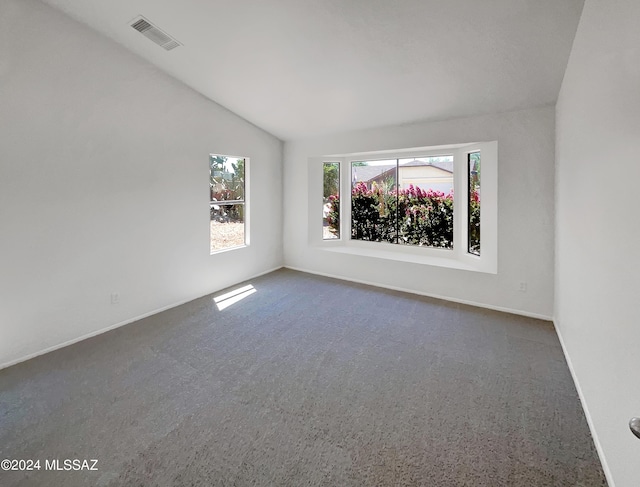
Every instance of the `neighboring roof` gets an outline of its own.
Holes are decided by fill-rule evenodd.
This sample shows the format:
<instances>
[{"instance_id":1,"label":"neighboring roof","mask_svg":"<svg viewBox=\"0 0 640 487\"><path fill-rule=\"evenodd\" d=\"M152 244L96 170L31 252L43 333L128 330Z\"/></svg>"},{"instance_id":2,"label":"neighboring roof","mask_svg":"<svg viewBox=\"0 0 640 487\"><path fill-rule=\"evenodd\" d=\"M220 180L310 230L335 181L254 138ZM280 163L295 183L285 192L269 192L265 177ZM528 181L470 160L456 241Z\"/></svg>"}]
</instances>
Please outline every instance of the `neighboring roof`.
<instances>
[{"instance_id":1,"label":"neighboring roof","mask_svg":"<svg viewBox=\"0 0 640 487\"><path fill-rule=\"evenodd\" d=\"M395 168L395 164L384 164L386 165L368 166L357 166L353 168L356 177L355 180L359 182L361 181L366 182L371 180L390 170L391 169ZM352 179L353 181L353 174Z\"/></svg>"}]
</instances>

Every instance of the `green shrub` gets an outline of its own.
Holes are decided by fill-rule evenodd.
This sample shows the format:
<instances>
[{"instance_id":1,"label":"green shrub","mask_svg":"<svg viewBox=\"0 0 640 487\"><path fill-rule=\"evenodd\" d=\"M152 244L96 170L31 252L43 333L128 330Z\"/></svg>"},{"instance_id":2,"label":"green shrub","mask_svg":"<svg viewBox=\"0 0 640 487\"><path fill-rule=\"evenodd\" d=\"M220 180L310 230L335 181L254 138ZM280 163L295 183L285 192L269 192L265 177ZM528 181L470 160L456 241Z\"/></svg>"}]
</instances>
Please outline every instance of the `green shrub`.
<instances>
[{"instance_id":1,"label":"green shrub","mask_svg":"<svg viewBox=\"0 0 640 487\"><path fill-rule=\"evenodd\" d=\"M329 211L327 217L327 222L329 226L329 231L335 235L339 237L340 225L340 200L338 195L334 194L329 196Z\"/></svg>"},{"instance_id":2,"label":"green shrub","mask_svg":"<svg viewBox=\"0 0 640 487\"><path fill-rule=\"evenodd\" d=\"M352 239L381 242L382 241L395 243L397 238L396 211L396 197L375 184L370 191L364 183L357 183L352 192L352 207L351 211L352 223Z\"/></svg>"},{"instance_id":3,"label":"green shrub","mask_svg":"<svg viewBox=\"0 0 640 487\"><path fill-rule=\"evenodd\" d=\"M420 188L410 185L408 189L398 191L398 218L400 222L400 228L399 243L404 243L412 245L452 249L453 245L453 194L446 195L442 192L430 190L426 192Z\"/></svg>"},{"instance_id":4,"label":"green shrub","mask_svg":"<svg viewBox=\"0 0 640 487\"><path fill-rule=\"evenodd\" d=\"M352 190L351 209L351 239L395 243L453 249L453 195L431 190L427 191L411 186L407 190L388 191L382 186L373 185L369 190L364 183L357 183ZM330 198L331 208L327 218L331 232L336 233L339 226L339 197L333 194ZM479 201L477 203L478 237L479 239ZM477 214L472 212L472 219Z\"/></svg>"},{"instance_id":5,"label":"green shrub","mask_svg":"<svg viewBox=\"0 0 640 487\"><path fill-rule=\"evenodd\" d=\"M469 214L469 223L468 227L469 241L469 252L480 256L480 201L478 193L474 188L471 192Z\"/></svg>"}]
</instances>

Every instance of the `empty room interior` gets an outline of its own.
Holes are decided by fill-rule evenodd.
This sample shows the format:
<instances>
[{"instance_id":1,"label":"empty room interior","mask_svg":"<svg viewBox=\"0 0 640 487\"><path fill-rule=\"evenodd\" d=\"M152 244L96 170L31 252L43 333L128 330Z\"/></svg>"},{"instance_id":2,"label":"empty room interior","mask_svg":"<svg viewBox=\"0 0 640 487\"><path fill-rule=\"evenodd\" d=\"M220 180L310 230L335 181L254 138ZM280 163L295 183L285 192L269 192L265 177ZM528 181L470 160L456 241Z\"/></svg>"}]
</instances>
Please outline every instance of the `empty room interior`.
<instances>
[{"instance_id":1,"label":"empty room interior","mask_svg":"<svg viewBox=\"0 0 640 487\"><path fill-rule=\"evenodd\" d=\"M407 0L403 2L359 0L185 0L181 2L133 0L0 0L0 486L238 485L327 486L640 486L640 323L637 303L640 290L640 219L637 214L640 167L640 3L636 0Z\"/></svg>"}]
</instances>

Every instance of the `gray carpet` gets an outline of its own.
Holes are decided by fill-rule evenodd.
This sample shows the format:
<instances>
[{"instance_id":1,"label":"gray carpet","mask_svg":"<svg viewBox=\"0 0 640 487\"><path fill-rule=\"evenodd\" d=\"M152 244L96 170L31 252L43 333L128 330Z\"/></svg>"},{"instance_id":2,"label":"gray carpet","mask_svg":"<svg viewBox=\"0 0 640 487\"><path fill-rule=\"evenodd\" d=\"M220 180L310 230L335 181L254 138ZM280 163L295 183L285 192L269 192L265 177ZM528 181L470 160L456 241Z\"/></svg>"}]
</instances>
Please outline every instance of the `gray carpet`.
<instances>
[{"instance_id":1,"label":"gray carpet","mask_svg":"<svg viewBox=\"0 0 640 487\"><path fill-rule=\"evenodd\" d=\"M606 484L581 407L552 323L284 270L251 280L256 292L220 312L209 296L0 372L0 458L44 459L98 459L98 471L67 471L0 472L1 486L210 486L274 485L279 486L600 486Z\"/></svg>"}]
</instances>

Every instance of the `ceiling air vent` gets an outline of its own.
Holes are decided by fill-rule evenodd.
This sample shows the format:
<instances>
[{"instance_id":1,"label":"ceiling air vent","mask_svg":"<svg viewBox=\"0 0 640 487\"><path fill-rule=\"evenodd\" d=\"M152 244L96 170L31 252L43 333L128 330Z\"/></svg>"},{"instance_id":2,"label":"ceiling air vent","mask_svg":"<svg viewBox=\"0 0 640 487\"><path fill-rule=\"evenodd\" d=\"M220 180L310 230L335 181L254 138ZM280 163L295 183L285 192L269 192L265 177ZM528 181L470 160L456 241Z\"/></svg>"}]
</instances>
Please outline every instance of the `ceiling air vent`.
<instances>
[{"instance_id":1,"label":"ceiling air vent","mask_svg":"<svg viewBox=\"0 0 640 487\"><path fill-rule=\"evenodd\" d=\"M168 51L173 49L181 45L179 42L154 25L142 16L139 16L130 23L133 28L148 38Z\"/></svg>"}]
</instances>

